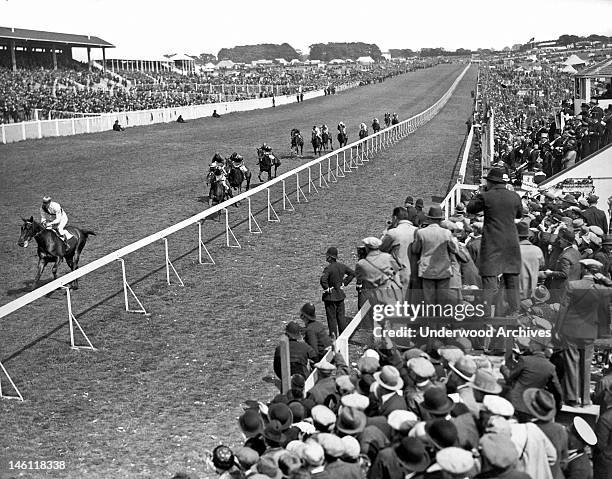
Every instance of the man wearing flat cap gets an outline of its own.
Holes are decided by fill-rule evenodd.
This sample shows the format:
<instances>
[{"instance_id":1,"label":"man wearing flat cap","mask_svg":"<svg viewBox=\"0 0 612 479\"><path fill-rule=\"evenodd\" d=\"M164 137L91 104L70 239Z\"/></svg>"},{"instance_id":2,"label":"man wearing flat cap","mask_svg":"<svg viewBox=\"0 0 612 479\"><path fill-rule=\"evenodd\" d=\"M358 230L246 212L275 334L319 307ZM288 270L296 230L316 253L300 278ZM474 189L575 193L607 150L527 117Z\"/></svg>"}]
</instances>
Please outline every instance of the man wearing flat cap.
<instances>
[{"instance_id":1,"label":"man wearing flat cap","mask_svg":"<svg viewBox=\"0 0 612 479\"><path fill-rule=\"evenodd\" d=\"M562 352L565 373L562 382L566 404L571 406L590 405L590 389L591 365L594 349L594 342L598 335L598 313L602 303L609 302L612 295L612 280L607 279L599 272L602 264L592 259L579 260L583 272L582 279L569 281L567 287L567 293L562 304L556 329L560 334L564 348Z\"/></svg>"},{"instance_id":2,"label":"man wearing flat cap","mask_svg":"<svg viewBox=\"0 0 612 479\"><path fill-rule=\"evenodd\" d=\"M468 213L476 214L484 210L484 225L482 238L479 268L484 291L484 300L489 308L494 304L498 289L497 277L502 274L502 283L506 290L506 297L509 308L508 314L517 313L519 309L519 276L521 269L521 254L515 219L522 218L522 205L520 197L514 192L507 189L503 176L503 171L498 168L492 168L486 178L487 183L484 191L480 192L468 203L467 208Z\"/></svg>"},{"instance_id":3,"label":"man wearing flat cap","mask_svg":"<svg viewBox=\"0 0 612 479\"><path fill-rule=\"evenodd\" d=\"M344 301L346 297L343 288L347 286L352 281L355 276L355 272L347 266L337 261L338 257L338 251L336 247L329 247L326 252L326 260L329 264L326 266L320 279L320 284L323 289L322 299L324 303L329 331L330 336L338 337L340 333L346 328L345 307Z\"/></svg>"}]
</instances>

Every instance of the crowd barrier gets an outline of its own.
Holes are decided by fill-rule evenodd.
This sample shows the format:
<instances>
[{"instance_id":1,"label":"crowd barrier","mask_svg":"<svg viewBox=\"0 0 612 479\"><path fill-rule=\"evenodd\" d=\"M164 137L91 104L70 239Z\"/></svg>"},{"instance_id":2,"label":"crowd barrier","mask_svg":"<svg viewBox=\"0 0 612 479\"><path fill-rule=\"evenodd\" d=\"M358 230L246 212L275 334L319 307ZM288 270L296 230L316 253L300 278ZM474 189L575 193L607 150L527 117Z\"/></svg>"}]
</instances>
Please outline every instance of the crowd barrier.
<instances>
[{"instance_id":1,"label":"crowd barrier","mask_svg":"<svg viewBox=\"0 0 612 479\"><path fill-rule=\"evenodd\" d=\"M202 240L202 222L205 218L217 216L224 212L225 220L226 244L229 248L237 240L230 226L228 207L237 203L246 202L248 210L249 229L250 233L260 233L261 229L251 209L251 197L264 192L267 196L267 221L272 222L280 222L279 218L271 200L271 186L282 185L282 202L283 210L293 211L294 207L287 191L288 181L295 186L295 202L308 202L305 191L312 193L338 182L339 178L345 177L371 159L375 153L392 145L432 119L444 106L469 68L469 63L441 98L426 110L404 121L308 162L269 181L251 189L180 222L104 256L38 288L0 307L0 319L60 288L64 289L66 294L71 347L75 349L95 349L72 312L72 305L69 284L74 281L92 272L117 262L121 265L125 310L129 312L147 314L146 310L130 286L126 278L125 257L131 253L163 240L165 255L166 283L171 284L171 278L176 277L181 285L184 285L170 258L168 240L169 236L188 227L198 226L198 259L200 264L214 263L206 246ZM23 399L1 362L0 366L16 392L16 396L5 395L0 389L0 397ZM77 330L87 343L83 346L76 345L75 338ZM134 310L129 307L129 296L135 299L141 309Z\"/></svg>"}]
</instances>

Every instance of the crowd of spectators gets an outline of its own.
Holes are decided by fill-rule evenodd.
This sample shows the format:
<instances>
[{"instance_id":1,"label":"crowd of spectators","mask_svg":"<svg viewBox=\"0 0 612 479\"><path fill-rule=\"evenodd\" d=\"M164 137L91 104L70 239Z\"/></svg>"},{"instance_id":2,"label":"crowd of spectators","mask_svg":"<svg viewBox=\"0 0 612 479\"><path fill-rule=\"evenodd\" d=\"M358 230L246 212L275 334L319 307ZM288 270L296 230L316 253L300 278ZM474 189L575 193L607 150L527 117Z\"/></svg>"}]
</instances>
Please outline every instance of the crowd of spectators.
<instances>
[{"instance_id":1,"label":"crowd of spectators","mask_svg":"<svg viewBox=\"0 0 612 479\"><path fill-rule=\"evenodd\" d=\"M545 66L541 70L525 71L497 66L496 68L483 68L481 77L485 102L485 121L490 107L495 111L495 143L494 158L495 166L504 167L512 178L520 180L523 171L533 172L541 181L571 166L612 142L612 107L604 109L600 107L597 100L582 104L581 112L575 116L573 101L573 76Z\"/></svg>"},{"instance_id":2,"label":"crowd of spectators","mask_svg":"<svg viewBox=\"0 0 612 479\"><path fill-rule=\"evenodd\" d=\"M324 254L328 264L320 279L327 326L317 316L314 304L303 304L298 320L287 322L285 333L288 338L290 389L266 401L247 401L238 422L244 437L229 447L223 444L213 450L212 465L221 478L359 478L378 479L429 478L598 479L612 477L612 356L592 391L591 372L595 339L610 336L610 299L612 295L612 236L609 232L609 217L595 206L599 199L593 194L536 194L519 197L502 168L493 168L486 176L486 186L458 205L447 220L438 205L425 208L423 199L406 198L403 206L395 207L381 235L364 238L357 252L358 261L354 267L339 262L339 251L332 245ZM483 304L484 317L504 317L510 328L521 328L534 334L508 339L511 350L501 340L457 335L424 338L418 335L400 340L375 331L392 331L393 321L372 316L366 323L367 349L346 359L337 348L333 339L347 327L344 312L345 289L355 279L361 306L367 298L373 305L388 306L407 299L411 304L455 306L455 312ZM564 422L555 421L563 405L580 408L598 404L600 417L590 425L578 415ZM274 371L281 378L281 346L275 352ZM306 378L316 370L314 385L305 391Z\"/></svg>"},{"instance_id":3,"label":"crowd of spectators","mask_svg":"<svg viewBox=\"0 0 612 479\"><path fill-rule=\"evenodd\" d=\"M35 108L39 110L39 119L47 119L50 112L99 113L150 109L193 105L297 93L349 84L363 85L383 81L387 78L418 68L425 67L425 63L406 64L386 63L365 69L357 65L340 68L303 68L279 67L244 70L222 70L212 73L183 75L170 71L154 73L146 73L137 71L117 70L115 75L111 73L89 72L81 66L76 69L45 70L40 68L20 69L13 73L9 68L0 67L0 122L6 123L33 120Z\"/></svg>"}]
</instances>

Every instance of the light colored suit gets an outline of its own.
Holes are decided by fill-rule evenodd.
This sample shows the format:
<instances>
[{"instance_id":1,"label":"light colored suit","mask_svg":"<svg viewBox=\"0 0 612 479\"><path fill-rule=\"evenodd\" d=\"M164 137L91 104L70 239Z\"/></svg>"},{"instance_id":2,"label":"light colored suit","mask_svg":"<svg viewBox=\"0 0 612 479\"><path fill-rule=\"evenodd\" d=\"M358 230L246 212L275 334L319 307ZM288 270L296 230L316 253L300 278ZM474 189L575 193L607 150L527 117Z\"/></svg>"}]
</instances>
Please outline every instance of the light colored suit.
<instances>
[{"instance_id":1,"label":"light colored suit","mask_svg":"<svg viewBox=\"0 0 612 479\"><path fill-rule=\"evenodd\" d=\"M381 251L391 254L398 263L401 268L399 274L402 286L406 291L410 282L411 272L410 264L408 254L408 249L414 241L415 232L418 230L409 220L401 220L396 227L386 231L382 239Z\"/></svg>"},{"instance_id":2,"label":"light colored suit","mask_svg":"<svg viewBox=\"0 0 612 479\"><path fill-rule=\"evenodd\" d=\"M541 248L534 245L527 239L520 240L521 264L521 271L519 277L520 296L521 300L532 298L533 291L537 288L538 274L539 270L544 266L544 256Z\"/></svg>"}]
</instances>

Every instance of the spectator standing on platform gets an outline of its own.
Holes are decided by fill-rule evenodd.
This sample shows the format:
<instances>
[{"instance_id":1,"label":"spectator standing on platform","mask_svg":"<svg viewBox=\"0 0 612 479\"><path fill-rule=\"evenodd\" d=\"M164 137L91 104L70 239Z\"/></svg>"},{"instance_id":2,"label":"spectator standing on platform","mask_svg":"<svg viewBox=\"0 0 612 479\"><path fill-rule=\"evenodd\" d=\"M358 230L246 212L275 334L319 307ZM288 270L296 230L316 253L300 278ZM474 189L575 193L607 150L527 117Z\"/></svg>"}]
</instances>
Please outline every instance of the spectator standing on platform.
<instances>
[{"instance_id":1,"label":"spectator standing on platform","mask_svg":"<svg viewBox=\"0 0 612 479\"><path fill-rule=\"evenodd\" d=\"M326 260L329 264L326 266L320 279L320 284L323 289L322 299L324 303L330 336L337 337L346 327L345 307L344 302L346 295L343 289L355 278L355 272L347 266L337 261L338 257L338 251L336 247L329 247L326 252Z\"/></svg>"},{"instance_id":2,"label":"spectator standing on platform","mask_svg":"<svg viewBox=\"0 0 612 479\"><path fill-rule=\"evenodd\" d=\"M477 194L469 203L467 207L468 213L476 214L484 211L484 224L482 238L479 268L484 291L484 300L490 313L490 306L494 304L495 297L498 291L498 276L502 274L502 281L506 290L509 309L506 313L517 314L519 307L519 276L521 269L521 261L519 240L515 223L515 219L520 219L522 215L521 199L516 193L507 189L503 176L504 172L499 168L492 168L486 178L487 182L485 190Z\"/></svg>"}]
</instances>

